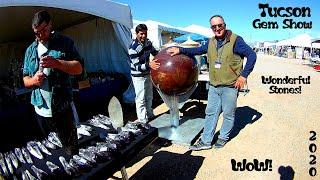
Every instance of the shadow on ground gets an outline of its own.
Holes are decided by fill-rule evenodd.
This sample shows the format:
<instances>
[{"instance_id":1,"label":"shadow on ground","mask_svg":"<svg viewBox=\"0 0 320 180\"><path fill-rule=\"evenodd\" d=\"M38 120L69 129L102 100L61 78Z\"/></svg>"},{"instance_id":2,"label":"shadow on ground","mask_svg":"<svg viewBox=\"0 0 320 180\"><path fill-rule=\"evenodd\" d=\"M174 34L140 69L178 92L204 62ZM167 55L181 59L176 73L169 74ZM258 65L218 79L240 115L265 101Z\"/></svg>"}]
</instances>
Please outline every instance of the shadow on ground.
<instances>
[{"instance_id":1,"label":"shadow on ground","mask_svg":"<svg viewBox=\"0 0 320 180\"><path fill-rule=\"evenodd\" d=\"M291 166L285 166L287 167L281 166L278 168L278 172L280 175L280 180L293 180L294 178L294 176L295 172Z\"/></svg>"},{"instance_id":2,"label":"shadow on ground","mask_svg":"<svg viewBox=\"0 0 320 180\"><path fill-rule=\"evenodd\" d=\"M230 140L237 136L242 129L248 124L252 124L262 117L262 114L256 110L250 107L246 106L242 107L238 107L236 110L235 115L235 122L234 127L230 135Z\"/></svg>"},{"instance_id":3,"label":"shadow on ground","mask_svg":"<svg viewBox=\"0 0 320 180\"><path fill-rule=\"evenodd\" d=\"M160 148L164 147L168 147L172 145L171 141L170 141L166 139L161 138L157 138L157 139L147 146L139 153L126 165L126 167L130 167L134 165L136 163L140 161L146 157L150 156L154 156L155 152L159 150Z\"/></svg>"},{"instance_id":4,"label":"shadow on ground","mask_svg":"<svg viewBox=\"0 0 320 180\"><path fill-rule=\"evenodd\" d=\"M138 179L195 179L196 176L205 158L201 156L192 156L190 151L188 151L184 154L180 154L164 151L159 151L153 155L152 159L142 167L133 175L129 178L133 180Z\"/></svg>"},{"instance_id":5,"label":"shadow on ground","mask_svg":"<svg viewBox=\"0 0 320 180\"><path fill-rule=\"evenodd\" d=\"M132 166L136 163L149 156L153 156L154 160L154 156L158 156L162 154L157 154L160 152L157 152L160 148L167 147L171 146L172 144L170 140L168 140L161 138L157 138L157 139L147 146L131 161L126 165L126 167L130 167ZM197 101L188 101L183 107L183 108L179 111L183 113L183 116L180 122L181 124L185 122L186 120L190 120L190 118L204 117L204 110L206 105ZM130 116L131 114L131 118L130 121L132 119L132 114L135 114L135 107L133 107L134 110L130 112L124 110L124 116ZM153 106L157 106L163 103L164 102L160 99L155 98L154 101ZM147 177L152 177L154 174L149 176ZM170 111L166 112L164 113L170 113L168 112ZM161 113L159 116L162 115Z\"/></svg>"},{"instance_id":6,"label":"shadow on ground","mask_svg":"<svg viewBox=\"0 0 320 180\"><path fill-rule=\"evenodd\" d=\"M230 137L229 141L236 137L242 129L244 129L246 125L251 124L252 124L262 117L262 114L256 110L250 107L246 106L242 107L237 107L235 114L235 121L233 129L230 134L229 139ZM216 142L220 133L220 130L215 133L212 143L213 144Z\"/></svg>"},{"instance_id":7,"label":"shadow on ground","mask_svg":"<svg viewBox=\"0 0 320 180\"><path fill-rule=\"evenodd\" d=\"M242 106L244 107L239 107L236 109L235 116L235 122L234 127L230 135L230 140L237 136L242 129L248 124L252 124L262 117L262 114L256 110L248 106ZM205 118L205 112L206 104L196 101L188 101L181 110L182 111L184 116L194 118ZM213 144L218 138L219 133L220 135L220 131L217 131L213 139ZM182 123L187 119L182 118ZM223 116L223 111L222 113L220 116Z\"/></svg>"},{"instance_id":8,"label":"shadow on ground","mask_svg":"<svg viewBox=\"0 0 320 180\"><path fill-rule=\"evenodd\" d=\"M183 114L183 116L190 118L205 118L205 112L206 104L202 103L204 102L201 102L194 100L192 101L188 101L180 110ZM182 118L183 120L183 117Z\"/></svg>"},{"instance_id":9,"label":"shadow on ground","mask_svg":"<svg viewBox=\"0 0 320 180\"><path fill-rule=\"evenodd\" d=\"M262 113L261 113L254 109L248 106L242 106L244 107L239 107L236 109L235 116L235 122L234 127L230 135L230 140L231 140L238 135L241 130L244 129L247 124L252 124L258 120L262 117ZM182 118L181 116L180 124L182 124L185 122L194 118L205 118L205 110L206 106L207 105L202 102L197 101L193 100L194 101L188 101L180 110L183 114ZM220 131L217 131L214 137L212 142L215 143L218 138ZM223 116L223 111L222 113L220 116ZM169 110L168 112L165 113L169 113Z\"/></svg>"}]
</instances>

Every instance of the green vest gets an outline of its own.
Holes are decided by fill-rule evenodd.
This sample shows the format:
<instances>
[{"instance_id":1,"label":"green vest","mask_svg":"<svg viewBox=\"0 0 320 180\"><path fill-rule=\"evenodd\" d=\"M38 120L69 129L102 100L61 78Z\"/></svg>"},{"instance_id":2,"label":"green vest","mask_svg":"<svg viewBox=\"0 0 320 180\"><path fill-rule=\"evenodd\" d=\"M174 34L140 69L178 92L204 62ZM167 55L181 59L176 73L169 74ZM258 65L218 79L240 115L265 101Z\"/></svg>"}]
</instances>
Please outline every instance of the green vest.
<instances>
[{"instance_id":1,"label":"green vest","mask_svg":"<svg viewBox=\"0 0 320 180\"><path fill-rule=\"evenodd\" d=\"M226 37L224 41L222 46L217 50L217 41L214 37L209 40L208 50L207 52L208 56L209 68L209 75L210 83L215 86L226 86L233 85L238 77L239 77L241 72L243 68L243 59L238 55L233 53L233 50L237 36L237 35L232 33L231 31L227 31ZM215 67L215 62L220 60L221 64L221 65L220 69L216 68Z\"/></svg>"}]
</instances>

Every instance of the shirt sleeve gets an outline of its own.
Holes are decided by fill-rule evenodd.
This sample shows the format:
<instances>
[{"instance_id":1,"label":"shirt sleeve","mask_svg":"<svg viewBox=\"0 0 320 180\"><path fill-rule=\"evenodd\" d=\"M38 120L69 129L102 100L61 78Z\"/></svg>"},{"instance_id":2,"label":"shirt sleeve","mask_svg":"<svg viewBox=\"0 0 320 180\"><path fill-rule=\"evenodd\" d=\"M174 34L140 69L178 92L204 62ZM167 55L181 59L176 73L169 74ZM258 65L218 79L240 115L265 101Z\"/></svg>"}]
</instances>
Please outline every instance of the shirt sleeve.
<instances>
[{"instance_id":1,"label":"shirt sleeve","mask_svg":"<svg viewBox=\"0 0 320 180\"><path fill-rule=\"evenodd\" d=\"M158 53L158 51L154 48L153 44L150 52L153 56L156 56Z\"/></svg>"},{"instance_id":2,"label":"shirt sleeve","mask_svg":"<svg viewBox=\"0 0 320 180\"><path fill-rule=\"evenodd\" d=\"M30 76L30 69L29 67L30 63L29 59L30 53L30 49L28 48L25 53L24 62L23 70L23 74L24 78L26 76Z\"/></svg>"},{"instance_id":3,"label":"shirt sleeve","mask_svg":"<svg viewBox=\"0 0 320 180\"><path fill-rule=\"evenodd\" d=\"M247 59L246 65L245 66L242 72L241 71L241 76L247 78L252 71L256 62L256 54L249 45L247 45L244 41L242 37L238 36L236 40L234 48L234 52L242 57L246 57Z\"/></svg>"},{"instance_id":4,"label":"shirt sleeve","mask_svg":"<svg viewBox=\"0 0 320 180\"><path fill-rule=\"evenodd\" d=\"M69 50L70 59L73 60L79 61L83 66L84 61L83 63L83 60L80 55L73 41L71 39Z\"/></svg>"},{"instance_id":5,"label":"shirt sleeve","mask_svg":"<svg viewBox=\"0 0 320 180\"><path fill-rule=\"evenodd\" d=\"M150 53L154 56L156 56L158 53L158 51L156 50L152 44L151 45L151 49ZM146 64L146 70L150 70L150 68L149 64L150 63Z\"/></svg>"},{"instance_id":6,"label":"shirt sleeve","mask_svg":"<svg viewBox=\"0 0 320 180\"><path fill-rule=\"evenodd\" d=\"M180 48L180 51L181 53L189 56L200 55L207 53L208 49L208 47L209 41L206 41L205 44L202 45L202 46L194 48Z\"/></svg>"}]
</instances>

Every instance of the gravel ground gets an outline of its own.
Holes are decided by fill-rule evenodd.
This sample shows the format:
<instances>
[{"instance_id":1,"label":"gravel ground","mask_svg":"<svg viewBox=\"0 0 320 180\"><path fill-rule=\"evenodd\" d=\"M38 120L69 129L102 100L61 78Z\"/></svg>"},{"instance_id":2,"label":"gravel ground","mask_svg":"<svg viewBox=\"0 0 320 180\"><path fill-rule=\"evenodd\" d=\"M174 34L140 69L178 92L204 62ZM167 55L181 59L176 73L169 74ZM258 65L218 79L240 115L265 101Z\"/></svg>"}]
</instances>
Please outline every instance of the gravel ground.
<instances>
[{"instance_id":1,"label":"gravel ground","mask_svg":"<svg viewBox=\"0 0 320 180\"><path fill-rule=\"evenodd\" d=\"M320 168L318 160L315 165L309 165L312 158L310 155L315 155L318 159L320 150L319 149L314 153L310 152L309 146L313 143L320 148L319 137L320 131L319 122L320 107L320 73L315 71L301 60L281 58L259 54L255 68L248 80L250 92L246 96L240 94L238 100L238 108L236 112L236 119L234 131L231 139L224 148L217 150L214 149L194 152L188 151L188 147L173 144L163 139L158 139L148 146L131 161L127 166L127 172L130 179L233 179L280 179L280 177L290 179L320 179ZM297 94L269 94L271 84L262 84L262 76L267 77L285 78L287 76L290 78L299 78L299 76L306 78L310 75L310 84L282 84L276 86L280 88L296 88L301 86L301 93ZM204 100L196 104L194 99L187 103L183 114L191 114L204 117L204 110L207 102ZM247 161L247 168L243 171L233 171L231 161L233 159L237 162L242 162L245 158ZM266 167L266 171L253 169L252 163L255 158L260 162L265 162L265 160L273 161ZM156 114L160 114L168 110L164 104L161 104L155 108ZM313 167L318 170L317 175L312 178L309 174L309 169ZM308 140L311 136L310 131L316 131L316 140L312 141ZM114 174L114 180L121 177L119 172ZM220 115L217 132L220 128L222 120Z\"/></svg>"}]
</instances>

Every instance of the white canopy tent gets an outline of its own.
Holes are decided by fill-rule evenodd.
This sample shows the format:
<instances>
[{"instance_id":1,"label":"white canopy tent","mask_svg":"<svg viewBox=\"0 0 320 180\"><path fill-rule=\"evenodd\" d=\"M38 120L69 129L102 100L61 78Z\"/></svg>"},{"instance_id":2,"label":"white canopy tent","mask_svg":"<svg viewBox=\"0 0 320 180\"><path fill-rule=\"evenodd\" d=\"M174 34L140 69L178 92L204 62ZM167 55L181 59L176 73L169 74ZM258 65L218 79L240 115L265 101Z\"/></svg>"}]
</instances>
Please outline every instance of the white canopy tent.
<instances>
[{"instance_id":1,"label":"white canopy tent","mask_svg":"<svg viewBox=\"0 0 320 180\"><path fill-rule=\"evenodd\" d=\"M192 40L189 36L187 40L188 41L186 41L182 43L181 44L182 47L196 47L200 46L200 43L197 42Z\"/></svg>"},{"instance_id":2,"label":"white canopy tent","mask_svg":"<svg viewBox=\"0 0 320 180\"><path fill-rule=\"evenodd\" d=\"M320 49L320 38L316 38L311 40L312 44L311 44L313 48L315 48Z\"/></svg>"},{"instance_id":3,"label":"white canopy tent","mask_svg":"<svg viewBox=\"0 0 320 180\"><path fill-rule=\"evenodd\" d=\"M34 13L40 10L47 10L52 16L55 30L72 38L76 45L80 54L84 59L86 71L90 72L102 70L108 73L118 72L126 75L130 79L130 70L128 62L129 57L127 51L128 47L131 42L131 34L130 29L133 27L131 11L128 5L118 3L106 0L56 0L52 1L44 0L2 0L0 3L0 20L1 24L0 31L0 79L5 76L10 68L13 60L23 61L25 51L28 46L35 39L31 27L31 21Z\"/></svg>"},{"instance_id":4,"label":"white canopy tent","mask_svg":"<svg viewBox=\"0 0 320 180\"><path fill-rule=\"evenodd\" d=\"M311 41L312 37L308 34L301 34L292 38L283 40L276 43L276 46L288 46L305 47L311 47Z\"/></svg>"},{"instance_id":5,"label":"white canopy tent","mask_svg":"<svg viewBox=\"0 0 320 180\"><path fill-rule=\"evenodd\" d=\"M133 20L133 27L131 30L134 39L135 37L135 27L139 24L146 24L146 25L148 28L148 39L152 42L154 47L157 49L159 49L164 45L170 41L170 36L175 35L173 36L177 36L187 34L191 32L186 31L181 28L176 27L163 23L155 21L149 20L145 21Z\"/></svg>"},{"instance_id":6,"label":"white canopy tent","mask_svg":"<svg viewBox=\"0 0 320 180\"><path fill-rule=\"evenodd\" d=\"M4 52L5 50L10 51L17 49L22 48L24 44L28 45L34 39L31 27L31 21L33 14L39 10L44 9L48 10L53 17L55 29L60 30L62 34L70 36L75 42L81 55L84 57L86 70L90 71L94 71L98 69L102 69L108 72L112 71L129 72L126 66L127 52L127 47L130 42L131 35L129 30L132 26L132 18L130 8L126 5L116 3L111 1L99 0L84 1L74 0L67 1L61 0L50 1L42 0L5 0L0 2L0 22L3 24L0 28L0 42L1 46L0 57L0 63L5 64L1 61L6 61L4 57L11 58L21 58L21 54L15 54L12 52ZM1 65L1 71L5 67ZM16 45L20 47L13 47Z\"/></svg>"},{"instance_id":7,"label":"white canopy tent","mask_svg":"<svg viewBox=\"0 0 320 180\"><path fill-rule=\"evenodd\" d=\"M152 42L155 47L159 49L165 45L166 43L170 42L170 37L172 38L186 34L192 33L196 33L205 36L209 38L213 37L214 35L211 29L201 26L192 24L192 25L185 27L177 27L173 26L163 23L151 20L144 21L134 20L133 21L133 29L131 29L132 34L135 39L135 28L137 25L142 23L147 25L148 29L148 37Z\"/></svg>"},{"instance_id":8,"label":"white canopy tent","mask_svg":"<svg viewBox=\"0 0 320 180\"><path fill-rule=\"evenodd\" d=\"M268 47L276 46L276 43L274 42L267 42L267 41L263 43L263 47L267 48Z\"/></svg>"},{"instance_id":9,"label":"white canopy tent","mask_svg":"<svg viewBox=\"0 0 320 180\"><path fill-rule=\"evenodd\" d=\"M199 34L207 37L210 38L214 36L213 31L209 28L207 28L202 26L191 24L193 25L188 26L183 28L183 30L188 31L190 32Z\"/></svg>"}]
</instances>

